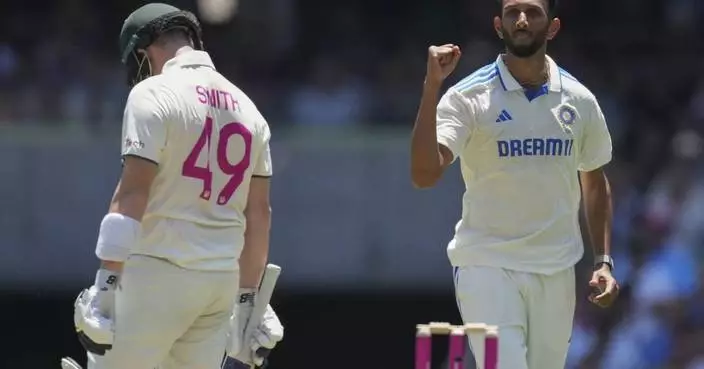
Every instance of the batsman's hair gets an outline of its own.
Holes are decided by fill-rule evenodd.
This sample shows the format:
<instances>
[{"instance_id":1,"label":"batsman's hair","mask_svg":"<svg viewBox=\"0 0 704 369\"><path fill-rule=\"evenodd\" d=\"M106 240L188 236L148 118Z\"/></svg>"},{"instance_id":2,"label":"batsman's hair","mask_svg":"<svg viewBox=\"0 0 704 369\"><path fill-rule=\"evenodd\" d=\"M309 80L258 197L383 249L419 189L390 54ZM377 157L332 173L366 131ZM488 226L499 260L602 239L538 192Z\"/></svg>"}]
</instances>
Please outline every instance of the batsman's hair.
<instances>
[{"instance_id":1,"label":"batsman's hair","mask_svg":"<svg viewBox=\"0 0 704 369\"><path fill-rule=\"evenodd\" d=\"M547 9L546 9L549 16L556 16L557 14L558 4L559 0L543 0L546 4L547 5ZM499 7L500 15L503 8L503 6L504 0L496 0Z\"/></svg>"},{"instance_id":2,"label":"batsman's hair","mask_svg":"<svg viewBox=\"0 0 704 369\"><path fill-rule=\"evenodd\" d=\"M178 41L185 42L189 43L193 48L194 44L194 41L192 36L186 29L182 28L171 28L159 34L159 36L154 40L152 44L161 46L166 45L172 42Z\"/></svg>"}]
</instances>

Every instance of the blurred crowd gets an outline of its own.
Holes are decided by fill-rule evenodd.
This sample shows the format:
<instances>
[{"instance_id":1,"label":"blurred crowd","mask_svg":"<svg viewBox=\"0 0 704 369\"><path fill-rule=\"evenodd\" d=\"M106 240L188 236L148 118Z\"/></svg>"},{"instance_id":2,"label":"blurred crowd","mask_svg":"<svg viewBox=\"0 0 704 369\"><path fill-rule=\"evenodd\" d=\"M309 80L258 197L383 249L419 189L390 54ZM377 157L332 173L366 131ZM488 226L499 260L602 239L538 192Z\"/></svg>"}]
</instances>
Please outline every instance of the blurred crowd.
<instances>
[{"instance_id":1,"label":"blurred crowd","mask_svg":"<svg viewBox=\"0 0 704 369\"><path fill-rule=\"evenodd\" d=\"M578 307L569 368L638 369L704 369L704 232L704 179L702 171L702 135L704 131L704 45L698 36L704 29L704 3L696 0L597 0L586 2L564 0L562 6L563 30L549 50L554 59L595 93L606 114L615 145L615 161L609 168L615 200L614 241L617 275L624 288L620 303L612 310L601 311L584 304ZM501 47L491 28L491 18L497 9L493 0L448 0L412 3L395 0L383 1L259 0L238 2L236 15L229 23L204 25L206 44L218 68L255 99L274 129L285 126L396 126L411 129L425 68L425 50L430 43L460 43L465 55L452 81L493 60ZM117 56L117 36L123 18L141 2L90 2L86 0L55 1L39 12L20 2L8 2L0 27L0 126L67 126L93 133L119 126L128 89ZM169 3L198 11L194 2L183 0Z\"/></svg>"}]
</instances>

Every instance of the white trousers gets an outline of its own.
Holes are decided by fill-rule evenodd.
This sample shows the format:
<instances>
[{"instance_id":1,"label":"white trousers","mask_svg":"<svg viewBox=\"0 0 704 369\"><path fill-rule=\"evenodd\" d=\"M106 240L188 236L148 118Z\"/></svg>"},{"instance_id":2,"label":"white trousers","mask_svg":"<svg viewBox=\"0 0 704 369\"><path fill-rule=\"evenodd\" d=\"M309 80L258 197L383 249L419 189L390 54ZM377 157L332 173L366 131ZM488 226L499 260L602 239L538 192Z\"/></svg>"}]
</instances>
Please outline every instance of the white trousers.
<instances>
[{"instance_id":1,"label":"white trousers","mask_svg":"<svg viewBox=\"0 0 704 369\"><path fill-rule=\"evenodd\" d=\"M114 315L115 331L113 347L105 356L89 355L87 369L219 369L226 347L226 336L239 284L237 272L208 272L184 269L164 260L146 256L134 255L126 262L116 294Z\"/></svg>"},{"instance_id":2,"label":"white trousers","mask_svg":"<svg viewBox=\"0 0 704 369\"><path fill-rule=\"evenodd\" d=\"M545 275L507 270L499 268L478 266L455 267L454 273L457 301L464 323L484 323L499 326L499 369L564 369L572 331L575 305L575 282L574 267L551 275ZM483 369L483 339L477 335L470 335L469 341L479 369Z\"/></svg>"}]
</instances>

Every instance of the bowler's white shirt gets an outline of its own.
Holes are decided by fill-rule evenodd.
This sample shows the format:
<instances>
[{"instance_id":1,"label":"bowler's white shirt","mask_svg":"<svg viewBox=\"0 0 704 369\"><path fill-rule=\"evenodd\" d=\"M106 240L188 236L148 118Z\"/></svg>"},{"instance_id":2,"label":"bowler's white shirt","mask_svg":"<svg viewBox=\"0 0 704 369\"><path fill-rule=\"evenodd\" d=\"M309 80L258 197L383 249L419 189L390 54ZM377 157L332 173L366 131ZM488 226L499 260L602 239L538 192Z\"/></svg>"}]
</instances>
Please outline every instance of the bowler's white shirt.
<instances>
[{"instance_id":1,"label":"bowler's white shirt","mask_svg":"<svg viewBox=\"0 0 704 369\"><path fill-rule=\"evenodd\" d=\"M439 101L437 112L437 141L451 150L455 158L460 157L462 175L466 186L461 220L457 223L455 235L448 247L449 259L454 266L477 265L491 266L521 271L550 274L573 266L583 256L583 245L578 220L581 192L577 172L597 169L611 160L612 144L603 114L594 95L585 87L548 57L550 75L549 82L540 90L528 92L514 79L499 56L495 62L482 68L450 88Z\"/></svg>"},{"instance_id":2,"label":"bowler's white shirt","mask_svg":"<svg viewBox=\"0 0 704 369\"><path fill-rule=\"evenodd\" d=\"M166 259L185 268L205 270L235 270L243 246L246 223L244 213L252 176L272 176L272 165L269 147L270 133L267 123L254 104L244 93L216 71L210 57L206 52L182 48L174 58L166 63L161 74L149 78L136 85L130 93L124 113L122 143L122 155L137 156L158 164L158 172L151 189L147 209L142 221L142 234L132 253L153 256Z\"/></svg>"}]
</instances>

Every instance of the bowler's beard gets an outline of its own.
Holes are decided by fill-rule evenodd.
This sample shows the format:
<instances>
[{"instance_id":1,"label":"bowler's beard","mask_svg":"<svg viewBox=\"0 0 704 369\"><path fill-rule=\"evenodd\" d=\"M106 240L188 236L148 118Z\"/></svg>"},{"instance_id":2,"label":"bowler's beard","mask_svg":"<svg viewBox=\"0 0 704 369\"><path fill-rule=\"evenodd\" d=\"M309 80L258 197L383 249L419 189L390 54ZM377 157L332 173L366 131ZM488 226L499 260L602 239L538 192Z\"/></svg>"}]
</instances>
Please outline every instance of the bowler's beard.
<instances>
[{"instance_id":1,"label":"bowler's beard","mask_svg":"<svg viewBox=\"0 0 704 369\"><path fill-rule=\"evenodd\" d=\"M548 29L533 32L533 40L528 44L518 45L514 42L513 35L503 27L503 33L504 37L503 39L506 49L513 55L519 58L527 58L532 56L540 50L546 42Z\"/></svg>"}]
</instances>

